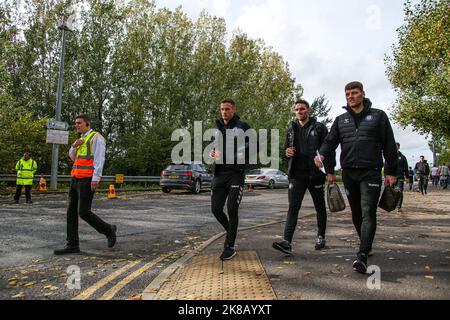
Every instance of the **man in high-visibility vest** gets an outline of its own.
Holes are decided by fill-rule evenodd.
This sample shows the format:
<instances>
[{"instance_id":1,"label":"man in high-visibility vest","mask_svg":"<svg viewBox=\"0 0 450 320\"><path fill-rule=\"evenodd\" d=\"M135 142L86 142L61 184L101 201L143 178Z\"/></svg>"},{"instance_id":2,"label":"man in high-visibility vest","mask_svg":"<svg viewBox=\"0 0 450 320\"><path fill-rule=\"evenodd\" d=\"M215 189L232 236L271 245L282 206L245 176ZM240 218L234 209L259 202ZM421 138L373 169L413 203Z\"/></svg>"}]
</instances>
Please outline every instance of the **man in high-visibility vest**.
<instances>
[{"instance_id":1,"label":"man in high-visibility vest","mask_svg":"<svg viewBox=\"0 0 450 320\"><path fill-rule=\"evenodd\" d=\"M21 159L17 162L16 167L17 174L16 191L14 198L14 203L18 204L22 192L23 186L25 186L26 202L32 205L31 195L31 191L33 182L34 174L37 170L37 166L36 162L31 157L30 152L26 151Z\"/></svg>"},{"instance_id":2,"label":"man in high-visibility vest","mask_svg":"<svg viewBox=\"0 0 450 320\"><path fill-rule=\"evenodd\" d=\"M76 116L75 124L77 132L81 134L81 138L75 141L72 145L69 154L74 163L71 173L72 179L69 194L69 204L67 212L67 242L65 248L53 251L55 255L63 255L76 253L80 252L78 232L78 215L98 232L105 235L108 241L108 247L112 248L116 242L116 236L117 226L106 223L91 211L92 202L95 192L98 188L101 180L105 157L106 141L99 133L91 129L91 121L89 117L85 115Z\"/></svg>"}]
</instances>

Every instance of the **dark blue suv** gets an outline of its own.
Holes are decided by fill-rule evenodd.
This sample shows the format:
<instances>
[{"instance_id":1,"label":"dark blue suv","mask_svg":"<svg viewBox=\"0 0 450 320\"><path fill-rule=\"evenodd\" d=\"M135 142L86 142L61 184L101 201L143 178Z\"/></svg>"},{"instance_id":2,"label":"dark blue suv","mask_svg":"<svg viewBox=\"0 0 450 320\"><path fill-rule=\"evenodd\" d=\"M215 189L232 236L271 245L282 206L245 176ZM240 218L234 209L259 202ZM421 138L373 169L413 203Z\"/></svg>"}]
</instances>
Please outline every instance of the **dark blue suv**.
<instances>
[{"instance_id":1,"label":"dark blue suv","mask_svg":"<svg viewBox=\"0 0 450 320\"><path fill-rule=\"evenodd\" d=\"M192 193L197 194L203 189L210 189L212 184L213 174L202 164L170 164L161 174L160 185L164 193L170 193L174 189L181 189L190 190Z\"/></svg>"}]
</instances>

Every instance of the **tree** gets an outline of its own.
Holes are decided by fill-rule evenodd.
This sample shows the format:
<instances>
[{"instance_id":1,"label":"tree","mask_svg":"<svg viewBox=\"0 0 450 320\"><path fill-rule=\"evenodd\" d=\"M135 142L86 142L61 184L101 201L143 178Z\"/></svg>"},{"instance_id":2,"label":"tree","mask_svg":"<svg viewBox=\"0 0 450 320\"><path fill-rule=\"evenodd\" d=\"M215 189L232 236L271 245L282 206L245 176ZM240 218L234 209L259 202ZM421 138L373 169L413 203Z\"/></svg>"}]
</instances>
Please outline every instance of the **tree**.
<instances>
[{"instance_id":1,"label":"tree","mask_svg":"<svg viewBox=\"0 0 450 320\"><path fill-rule=\"evenodd\" d=\"M429 143L430 149L430 151L435 151L438 156L437 157L437 164L439 165L443 163L450 164L450 139L441 138L439 139L434 139ZM433 149L433 143L434 145L434 150Z\"/></svg>"},{"instance_id":2,"label":"tree","mask_svg":"<svg viewBox=\"0 0 450 320\"><path fill-rule=\"evenodd\" d=\"M324 125L329 126L333 121L332 119L328 117L328 115L331 109L331 106L328 106L329 102L325 95L323 95L315 99L311 105L311 111L310 116L319 119Z\"/></svg>"},{"instance_id":3,"label":"tree","mask_svg":"<svg viewBox=\"0 0 450 320\"><path fill-rule=\"evenodd\" d=\"M204 121L204 130L214 126L220 100L226 97L236 99L239 113L256 129L280 129L282 137L292 116L291 109L295 95L301 94L302 88L296 82L282 57L260 39L253 39L238 30L227 44L227 29L224 19L212 16L204 11L196 21L191 20L180 7L174 10L158 9L153 0L133 0L120 2L112 0L38 0L4 0L0 5L0 124L7 129L8 121L16 122L33 130L19 130L24 141L15 140L16 145L2 144L2 152L15 155L29 140L34 150L42 150L42 168L49 172L50 146L45 143L45 122L54 115L61 35L58 26L61 16L66 15L74 2L80 10L77 26L67 37L62 110L62 120L72 124L77 114L85 113L91 116L94 128L102 133L108 141L104 174L113 174L119 171L126 174L155 175L170 161L170 150L174 144L170 139L172 131L179 128L193 129L194 121ZM61 172L68 173L70 166L64 147L59 160Z\"/></svg>"},{"instance_id":4,"label":"tree","mask_svg":"<svg viewBox=\"0 0 450 320\"><path fill-rule=\"evenodd\" d=\"M403 128L411 124L415 131L424 134L431 134L436 137L450 138L450 98L449 94L450 82L450 39L449 35L450 27L450 8L448 0L421 0L421 3L412 8L410 0L406 2L404 11L406 16L404 25L398 29L399 39L398 45L394 46L392 56L386 58L387 74L395 89L398 96L394 109L394 118Z\"/></svg>"}]
</instances>

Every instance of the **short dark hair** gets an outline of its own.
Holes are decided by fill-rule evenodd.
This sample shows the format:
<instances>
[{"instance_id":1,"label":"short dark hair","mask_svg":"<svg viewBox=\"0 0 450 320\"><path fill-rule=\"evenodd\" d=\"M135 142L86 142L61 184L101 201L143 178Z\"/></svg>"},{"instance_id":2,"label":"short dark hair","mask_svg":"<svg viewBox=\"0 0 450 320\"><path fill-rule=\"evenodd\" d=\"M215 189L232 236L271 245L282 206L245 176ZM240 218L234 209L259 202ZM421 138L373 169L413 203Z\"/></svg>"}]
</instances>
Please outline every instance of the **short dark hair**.
<instances>
[{"instance_id":1,"label":"short dark hair","mask_svg":"<svg viewBox=\"0 0 450 320\"><path fill-rule=\"evenodd\" d=\"M362 83L357 81L355 81L348 83L345 87L346 92L348 90L358 89L362 91L364 91L364 87Z\"/></svg>"},{"instance_id":2,"label":"short dark hair","mask_svg":"<svg viewBox=\"0 0 450 320\"><path fill-rule=\"evenodd\" d=\"M298 99L295 103L296 106L298 104L302 104L305 105L309 110L310 106L309 102L305 101L307 100L302 99Z\"/></svg>"},{"instance_id":3,"label":"short dark hair","mask_svg":"<svg viewBox=\"0 0 450 320\"><path fill-rule=\"evenodd\" d=\"M77 116L76 115L76 119L82 119L90 128L91 124L91 120L89 116L84 114L82 114Z\"/></svg>"},{"instance_id":4,"label":"short dark hair","mask_svg":"<svg viewBox=\"0 0 450 320\"><path fill-rule=\"evenodd\" d=\"M401 145L400 144L400 143L396 142L396 145L399 149Z\"/></svg>"},{"instance_id":5,"label":"short dark hair","mask_svg":"<svg viewBox=\"0 0 450 320\"><path fill-rule=\"evenodd\" d=\"M234 107L236 107L236 104L234 100L227 98L223 99L222 99L220 103L221 104L230 104Z\"/></svg>"}]
</instances>

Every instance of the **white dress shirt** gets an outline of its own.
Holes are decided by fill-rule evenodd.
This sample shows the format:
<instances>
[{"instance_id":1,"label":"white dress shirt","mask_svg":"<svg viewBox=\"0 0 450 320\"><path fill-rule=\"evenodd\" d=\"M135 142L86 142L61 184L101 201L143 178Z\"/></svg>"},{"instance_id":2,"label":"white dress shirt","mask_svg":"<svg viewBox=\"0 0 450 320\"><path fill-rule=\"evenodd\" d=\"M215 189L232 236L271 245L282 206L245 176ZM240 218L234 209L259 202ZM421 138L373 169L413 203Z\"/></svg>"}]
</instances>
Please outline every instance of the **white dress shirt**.
<instances>
[{"instance_id":1,"label":"white dress shirt","mask_svg":"<svg viewBox=\"0 0 450 320\"><path fill-rule=\"evenodd\" d=\"M92 150L94 157L94 172L92 180L94 182L100 182L102 175L105 159L106 146L106 142L104 138L99 134L94 137L92 144ZM74 161L76 160L76 149L72 146L69 151L70 158ZM83 139L93 131L92 129L87 132L80 137Z\"/></svg>"}]
</instances>

